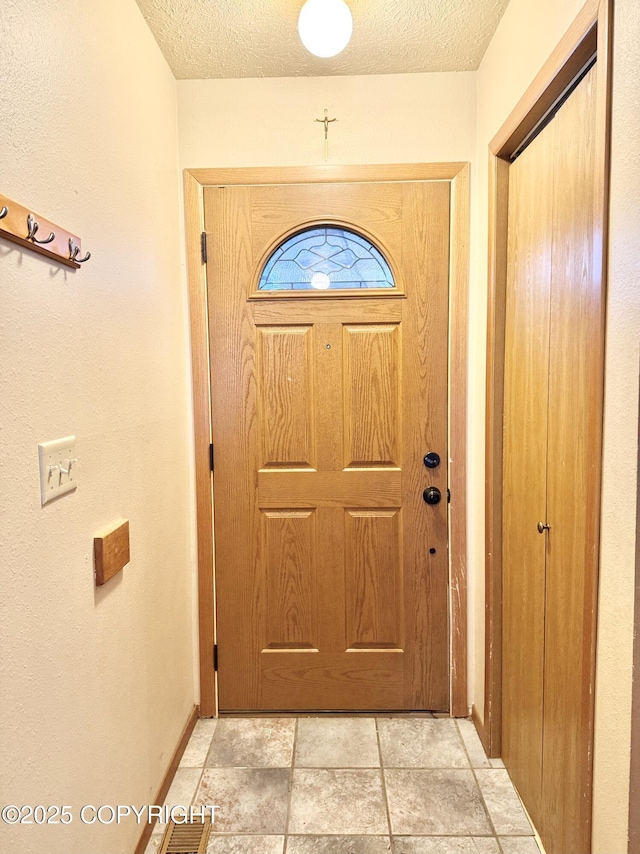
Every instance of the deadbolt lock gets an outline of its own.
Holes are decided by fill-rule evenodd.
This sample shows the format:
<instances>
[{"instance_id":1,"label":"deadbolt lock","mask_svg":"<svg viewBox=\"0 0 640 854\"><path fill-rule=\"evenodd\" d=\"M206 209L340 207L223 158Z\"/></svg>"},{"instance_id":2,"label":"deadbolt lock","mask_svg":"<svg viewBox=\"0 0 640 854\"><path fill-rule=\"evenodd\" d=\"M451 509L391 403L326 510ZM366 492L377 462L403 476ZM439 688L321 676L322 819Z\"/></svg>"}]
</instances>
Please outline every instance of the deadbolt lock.
<instances>
[{"instance_id":1,"label":"deadbolt lock","mask_svg":"<svg viewBox=\"0 0 640 854\"><path fill-rule=\"evenodd\" d=\"M428 452L424 457L424 466L430 469L438 467L440 465L441 459L439 455L435 452Z\"/></svg>"}]
</instances>

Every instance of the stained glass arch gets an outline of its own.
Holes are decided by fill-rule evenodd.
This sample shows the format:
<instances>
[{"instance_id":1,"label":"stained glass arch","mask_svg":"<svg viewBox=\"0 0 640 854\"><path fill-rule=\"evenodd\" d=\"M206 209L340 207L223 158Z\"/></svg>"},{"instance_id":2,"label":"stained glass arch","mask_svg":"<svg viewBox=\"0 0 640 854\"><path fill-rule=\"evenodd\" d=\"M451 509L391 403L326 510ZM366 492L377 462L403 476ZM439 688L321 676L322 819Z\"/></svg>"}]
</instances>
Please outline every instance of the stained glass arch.
<instances>
[{"instance_id":1,"label":"stained glass arch","mask_svg":"<svg viewBox=\"0 0 640 854\"><path fill-rule=\"evenodd\" d=\"M258 287L259 291L364 289L373 288L396 288L395 282L390 266L378 248L369 240L360 234L347 228L331 225L321 225L306 228L285 239L272 253L267 261L261 274Z\"/></svg>"}]
</instances>

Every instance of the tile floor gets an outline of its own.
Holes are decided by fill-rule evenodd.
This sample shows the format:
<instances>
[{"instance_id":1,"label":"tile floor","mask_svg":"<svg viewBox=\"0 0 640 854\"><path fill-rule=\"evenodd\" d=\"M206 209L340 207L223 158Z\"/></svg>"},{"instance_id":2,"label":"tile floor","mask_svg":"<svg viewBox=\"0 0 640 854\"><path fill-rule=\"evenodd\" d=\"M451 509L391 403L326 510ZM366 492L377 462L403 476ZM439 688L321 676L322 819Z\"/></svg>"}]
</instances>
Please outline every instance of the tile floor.
<instances>
[{"instance_id":1,"label":"tile floor","mask_svg":"<svg viewBox=\"0 0 640 854\"><path fill-rule=\"evenodd\" d=\"M424 716L372 717L224 718L198 721L167 798L167 805L215 804L219 806L207 854L540 854L531 826L501 761L487 759L471 721ZM156 825L146 853L157 852L165 827Z\"/></svg>"}]
</instances>

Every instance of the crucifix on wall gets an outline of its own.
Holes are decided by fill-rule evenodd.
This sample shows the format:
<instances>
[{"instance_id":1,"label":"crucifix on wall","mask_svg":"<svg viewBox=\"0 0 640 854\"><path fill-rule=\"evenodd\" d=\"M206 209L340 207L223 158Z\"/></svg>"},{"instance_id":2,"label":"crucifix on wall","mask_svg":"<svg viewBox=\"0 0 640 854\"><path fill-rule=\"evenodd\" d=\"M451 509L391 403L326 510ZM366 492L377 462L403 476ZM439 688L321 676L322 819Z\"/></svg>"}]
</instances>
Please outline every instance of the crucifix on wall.
<instances>
[{"instance_id":1,"label":"crucifix on wall","mask_svg":"<svg viewBox=\"0 0 640 854\"><path fill-rule=\"evenodd\" d=\"M324 111L324 119L316 119L313 121L324 124L324 160L327 161L328 159L328 140L329 124L337 121L337 118L329 119L328 116L328 111L326 108Z\"/></svg>"}]
</instances>

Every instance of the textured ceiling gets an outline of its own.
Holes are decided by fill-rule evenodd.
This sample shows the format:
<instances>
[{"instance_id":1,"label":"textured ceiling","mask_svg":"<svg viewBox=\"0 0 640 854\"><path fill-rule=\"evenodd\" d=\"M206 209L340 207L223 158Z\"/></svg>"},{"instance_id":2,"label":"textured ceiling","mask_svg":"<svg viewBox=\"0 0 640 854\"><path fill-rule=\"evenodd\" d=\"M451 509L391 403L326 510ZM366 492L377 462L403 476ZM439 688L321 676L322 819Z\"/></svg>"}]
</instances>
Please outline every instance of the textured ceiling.
<instances>
[{"instance_id":1,"label":"textured ceiling","mask_svg":"<svg viewBox=\"0 0 640 854\"><path fill-rule=\"evenodd\" d=\"M297 19L304 0L136 0L177 79L383 74L434 71L476 70L509 0L348 0L354 19L353 39L342 54L330 59L319 59L309 54L301 44L297 31Z\"/></svg>"}]
</instances>

